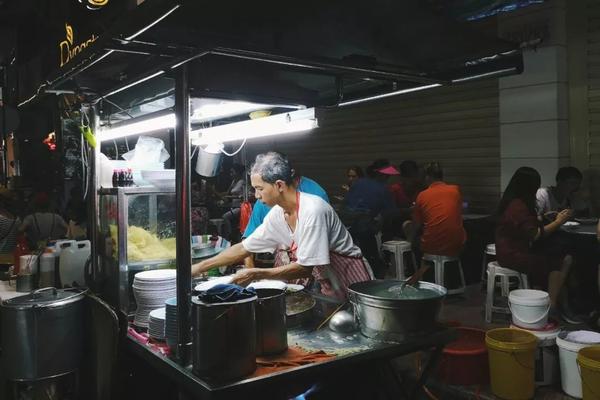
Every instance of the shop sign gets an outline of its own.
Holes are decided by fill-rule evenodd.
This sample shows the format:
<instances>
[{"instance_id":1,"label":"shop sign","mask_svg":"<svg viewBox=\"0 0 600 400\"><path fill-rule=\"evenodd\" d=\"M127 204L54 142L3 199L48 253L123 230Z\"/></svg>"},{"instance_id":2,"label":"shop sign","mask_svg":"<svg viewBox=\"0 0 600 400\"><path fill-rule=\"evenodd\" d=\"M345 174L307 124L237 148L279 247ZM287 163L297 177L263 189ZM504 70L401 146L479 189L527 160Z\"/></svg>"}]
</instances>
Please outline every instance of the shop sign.
<instances>
[{"instance_id":1,"label":"shop sign","mask_svg":"<svg viewBox=\"0 0 600 400\"><path fill-rule=\"evenodd\" d=\"M77 44L74 44L75 37L74 32L72 26L67 23L65 24L66 34L65 40L59 42L60 62L60 68L66 64L82 51L97 40L98 37L93 33L88 39L82 41Z\"/></svg>"}]
</instances>

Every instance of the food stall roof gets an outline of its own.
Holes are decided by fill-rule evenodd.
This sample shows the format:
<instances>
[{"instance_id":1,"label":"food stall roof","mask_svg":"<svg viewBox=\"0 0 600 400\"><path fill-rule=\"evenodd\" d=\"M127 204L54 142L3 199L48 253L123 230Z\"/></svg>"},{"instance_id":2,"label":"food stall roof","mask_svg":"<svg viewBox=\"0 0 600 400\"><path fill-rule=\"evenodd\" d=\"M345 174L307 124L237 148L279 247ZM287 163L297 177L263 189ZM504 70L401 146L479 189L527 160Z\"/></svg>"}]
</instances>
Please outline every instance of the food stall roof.
<instances>
[{"instance_id":1,"label":"food stall roof","mask_svg":"<svg viewBox=\"0 0 600 400\"><path fill-rule=\"evenodd\" d=\"M520 73L522 69L522 54L517 44L485 35L465 24L436 13L424 2L416 0L372 0L368 2L350 2L339 0L294 2L284 4L273 1L249 2L241 0L214 2L154 0L146 1L119 20L48 79L43 86L46 91L81 90L93 99L108 98L114 101L118 92L144 79L162 77L171 82L172 69L185 62L190 62L190 86L194 97L231 98L256 101L324 106L422 86L450 83L467 79ZM130 103L121 92L119 102Z\"/></svg>"}]
</instances>

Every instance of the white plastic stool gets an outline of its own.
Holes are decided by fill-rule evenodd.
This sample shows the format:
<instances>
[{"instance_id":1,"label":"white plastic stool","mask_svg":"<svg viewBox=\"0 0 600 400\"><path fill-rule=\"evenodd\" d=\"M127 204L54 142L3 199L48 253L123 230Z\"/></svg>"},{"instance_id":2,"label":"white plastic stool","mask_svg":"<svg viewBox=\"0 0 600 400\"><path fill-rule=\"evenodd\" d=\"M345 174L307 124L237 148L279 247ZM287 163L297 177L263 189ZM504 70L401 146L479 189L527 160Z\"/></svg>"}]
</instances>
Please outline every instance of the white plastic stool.
<instances>
[{"instance_id":1,"label":"white plastic stool","mask_svg":"<svg viewBox=\"0 0 600 400\"><path fill-rule=\"evenodd\" d=\"M224 219L220 218L216 218L218 219L209 219L210 222L216 227L218 235L221 236L222 236L222 232L224 223Z\"/></svg>"},{"instance_id":2,"label":"white plastic stool","mask_svg":"<svg viewBox=\"0 0 600 400\"><path fill-rule=\"evenodd\" d=\"M396 275L396 279L406 279L406 269L404 263L404 253L411 253L413 266L415 268L417 267L416 260L413 252L412 251L411 243L407 241L398 241L395 240L391 241L387 241L382 244L381 249L393 253L395 258Z\"/></svg>"},{"instance_id":3,"label":"white plastic stool","mask_svg":"<svg viewBox=\"0 0 600 400\"><path fill-rule=\"evenodd\" d=\"M496 248L494 243L486 245L483 255L482 266L481 281L484 282L488 263L489 263L488 256L496 256Z\"/></svg>"},{"instance_id":4,"label":"white plastic stool","mask_svg":"<svg viewBox=\"0 0 600 400\"><path fill-rule=\"evenodd\" d=\"M493 305L496 278L501 278L501 292L503 297L508 297L510 289L509 280L511 276L519 280L519 289L529 289L527 275L511 269L499 266L498 262L494 261L489 263L487 267L487 290L485 310L485 316L486 322L490 323L492 320L492 313L497 312L510 313L509 307L501 307Z\"/></svg>"},{"instance_id":5,"label":"white plastic stool","mask_svg":"<svg viewBox=\"0 0 600 400\"><path fill-rule=\"evenodd\" d=\"M443 256L439 255L427 254L423 254L423 261L429 261L434 263L435 273L435 283L445 287L445 264L450 262L457 263L459 271L461 284L458 288L452 289L448 289L448 295L464 293L466 285L463 271L461 262L459 257Z\"/></svg>"}]
</instances>

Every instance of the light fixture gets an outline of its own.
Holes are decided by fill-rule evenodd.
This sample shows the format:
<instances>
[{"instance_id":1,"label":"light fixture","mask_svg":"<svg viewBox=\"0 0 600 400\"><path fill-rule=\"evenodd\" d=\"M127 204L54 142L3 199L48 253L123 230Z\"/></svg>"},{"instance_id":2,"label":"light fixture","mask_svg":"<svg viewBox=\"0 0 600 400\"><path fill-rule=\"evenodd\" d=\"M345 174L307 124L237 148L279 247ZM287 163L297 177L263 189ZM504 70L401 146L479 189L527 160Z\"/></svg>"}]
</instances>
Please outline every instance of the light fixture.
<instances>
[{"instance_id":1,"label":"light fixture","mask_svg":"<svg viewBox=\"0 0 600 400\"><path fill-rule=\"evenodd\" d=\"M176 123L176 118L174 113L170 112L170 113L140 120L129 123L122 123L114 127L106 129L101 129L98 136L99 141L112 140L138 134L147 133L161 130L174 128Z\"/></svg>"},{"instance_id":2,"label":"light fixture","mask_svg":"<svg viewBox=\"0 0 600 400\"><path fill-rule=\"evenodd\" d=\"M346 106L360 103L375 100L408 93L413 92L424 90L441 86L441 84L432 84L410 88L400 90L382 94L370 97L354 100L349 101L340 103L339 106Z\"/></svg>"},{"instance_id":3,"label":"light fixture","mask_svg":"<svg viewBox=\"0 0 600 400\"><path fill-rule=\"evenodd\" d=\"M190 118L192 123L199 123L248 113L259 110L267 110L280 107L283 108L288 108L301 109L305 106L298 106L252 103L253 102L224 100L205 98L192 98L192 104L193 112Z\"/></svg>"},{"instance_id":4,"label":"light fixture","mask_svg":"<svg viewBox=\"0 0 600 400\"><path fill-rule=\"evenodd\" d=\"M195 145L203 145L262 137L288 133L308 131L318 127L318 121L315 116L315 108L300 110L261 118L222 125L214 127L200 129L192 131L192 134L199 136L191 141Z\"/></svg>"}]
</instances>

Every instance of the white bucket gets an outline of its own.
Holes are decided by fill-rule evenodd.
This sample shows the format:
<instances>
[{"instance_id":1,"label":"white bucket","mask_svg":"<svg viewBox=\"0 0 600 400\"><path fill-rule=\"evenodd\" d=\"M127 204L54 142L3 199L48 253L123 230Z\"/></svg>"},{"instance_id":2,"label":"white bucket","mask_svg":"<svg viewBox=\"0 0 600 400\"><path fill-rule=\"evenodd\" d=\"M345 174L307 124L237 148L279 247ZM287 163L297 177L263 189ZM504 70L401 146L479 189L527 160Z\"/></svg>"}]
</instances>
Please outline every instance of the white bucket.
<instances>
[{"instance_id":1,"label":"white bucket","mask_svg":"<svg viewBox=\"0 0 600 400\"><path fill-rule=\"evenodd\" d=\"M568 340L567 335L571 332L567 331L561 331L556 339L559 350L562 389L567 394L576 398L582 398L582 384L578 365L577 364L577 354L581 348L600 343L579 343Z\"/></svg>"},{"instance_id":2,"label":"white bucket","mask_svg":"<svg viewBox=\"0 0 600 400\"><path fill-rule=\"evenodd\" d=\"M553 329L536 331L523 329L535 335L538 339L538 346L535 355L535 374L534 374L536 386L548 386L553 385L560 380L559 367L559 359L558 350L556 344L556 339L560 331L561 330L557 327ZM511 328L522 329L515 325L511 325Z\"/></svg>"},{"instance_id":3,"label":"white bucket","mask_svg":"<svg viewBox=\"0 0 600 400\"><path fill-rule=\"evenodd\" d=\"M198 152L195 170L199 175L206 177L214 177L218 173L223 146L222 144L210 144L203 148L202 146L198 146Z\"/></svg>"},{"instance_id":4,"label":"white bucket","mask_svg":"<svg viewBox=\"0 0 600 400\"><path fill-rule=\"evenodd\" d=\"M541 329L547 324L548 314L550 306L550 301L548 293L540 290L522 289L519 289L509 292L509 306L512 316L513 324L519 327L527 329Z\"/></svg>"}]
</instances>

